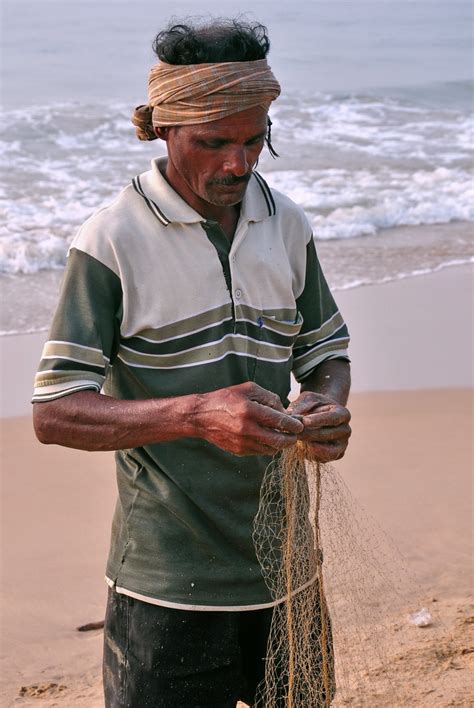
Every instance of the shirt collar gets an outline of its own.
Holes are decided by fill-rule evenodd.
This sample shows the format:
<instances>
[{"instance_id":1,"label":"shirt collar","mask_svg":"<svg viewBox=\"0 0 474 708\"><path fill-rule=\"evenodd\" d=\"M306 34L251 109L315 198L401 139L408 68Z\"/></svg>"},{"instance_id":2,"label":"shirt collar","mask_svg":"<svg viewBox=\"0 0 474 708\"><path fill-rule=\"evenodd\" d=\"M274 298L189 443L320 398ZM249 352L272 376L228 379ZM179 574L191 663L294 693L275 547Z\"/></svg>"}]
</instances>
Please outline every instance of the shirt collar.
<instances>
[{"instance_id":1,"label":"shirt collar","mask_svg":"<svg viewBox=\"0 0 474 708\"><path fill-rule=\"evenodd\" d=\"M171 223L193 223L202 222L206 219L199 214L171 187L162 174L167 158L155 158L151 162L151 169L132 180L133 186L139 195L144 198L148 206L162 224L167 225ZM247 187L241 207L241 219L249 221L260 221L276 213L275 204L270 189L261 175L254 171Z\"/></svg>"}]
</instances>

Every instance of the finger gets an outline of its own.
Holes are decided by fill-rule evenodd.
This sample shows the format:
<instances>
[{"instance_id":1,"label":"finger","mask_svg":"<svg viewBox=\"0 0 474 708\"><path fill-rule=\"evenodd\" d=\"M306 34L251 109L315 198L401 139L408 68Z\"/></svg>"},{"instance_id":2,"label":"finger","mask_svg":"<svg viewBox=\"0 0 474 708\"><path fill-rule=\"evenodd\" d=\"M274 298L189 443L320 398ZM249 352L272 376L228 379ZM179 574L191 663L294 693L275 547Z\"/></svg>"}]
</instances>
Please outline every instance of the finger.
<instances>
[{"instance_id":1,"label":"finger","mask_svg":"<svg viewBox=\"0 0 474 708\"><path fill-rule=\"evenodd\" d=\"M320 443L340 441L343 442L348 440L352 432L350 427L347 423L336 427L326 427L313 429L305 427L304 431L297 437L301 440L311 441Z\"/></svg>"},{"instance_id":2,"label":"finger","mask_svg":"<svg viewBox=\"0 0 474 708\"><path fill-rule=\"evenodd\" d=\"M281 413L267 406L264 406L258 403L255 403L255 419L258 424L265 428L292 434L296 435L304 431L304 427L303 422L289 415L285 412Z\"/></svg>"},{"instance_id":3,"label":"finger","mask_svg":"<svg viewBox=\"0 0 474 708\"><path fill-rule=\"evenodd\" d=\"M262 405L267 406L281 413L287 413L281 401L280 397L276 394L263 388L256 384L255 383L250 393L250 399Z\"/></svg>"},{"instance_id":4,"label":"finger","mask_svg":"<svg viewBox=\"0 0 474 708\"><path fill-rule=\"evenodd\" d=\"M298 399L290 404L287 408L287 412L293 414L297 414L301 415L308 414L317 410L319 411L321 407L335 405L333 404L324 403L314 399L310 398L304 398L302 399Z\"/></svg>"},{"instance_id":5,"label":"finger","mask_svg":"<svg viewBox=\"0 0 474 708\"><path fill-rule=\"evenodd\" d=\"M310 456L308 458L322 463L335 461L341 459L344 455L347 448L347 444L335 444L327 443L329 444L309 443L306 448Z\"/></svg>"},{"instance_id":6,"label":"finger","mask_svg":"<svg viewBox=\"0 0 474 708\"><path fill-rule=\"evenodd\" d=\"M234 453L239 455L260 454L273 456L276 452L292 445L296 444L298 438L294 435L285 435L270 431L264 428L257 428L255 434L249 439L245 440L238 451Z\"/></svg>"},{"instance_id":7,"label":"finger","mask_svg":"<svg viewBox=\"0 0 474 708\"><path fill-rule=\"evenodd\" d=\"M328 409L323 411L319 411L311 414L303 416L303 423L305 428L318 429L324 427L336 427L340 425L348 424L350 420L350 414L348 410L341 406L333 406Z\"/></svg>"},{"instance_id":8,"label":"finger","mask_svg":"<svg viewBox=\"0 0 474 708\"><path fill-rule=\"evenodd\" d=\"M273 431L270 432L264 429L265 439L265 443L269 445L276 451L295 445L298 441L298 436L293 434L284 434Z\"/></svg>"}]
</instances>

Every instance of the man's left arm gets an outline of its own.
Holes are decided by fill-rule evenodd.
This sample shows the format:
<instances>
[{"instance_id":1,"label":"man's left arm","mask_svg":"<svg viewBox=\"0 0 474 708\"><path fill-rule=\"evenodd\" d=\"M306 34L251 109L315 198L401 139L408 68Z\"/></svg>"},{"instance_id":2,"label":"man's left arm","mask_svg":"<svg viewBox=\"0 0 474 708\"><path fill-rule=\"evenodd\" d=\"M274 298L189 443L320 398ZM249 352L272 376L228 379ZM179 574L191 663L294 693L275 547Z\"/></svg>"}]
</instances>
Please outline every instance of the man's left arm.
<instances>
[{"instance_id":1,"label":"man's left arm","mask_svg":"<svg viewBox=\"0 0 474 708\"><path fill-rule=\"evenodd\" d=\"M293 350L293 373L301 385L301 395L289 408L290 413L303 416L304 431L298 436L311 447L312 456L323 463L339 459L344 455L351 431L349 426L350 414L346 407L350 385L350 367L347 349L349 341L347 328L327 284L318 259L313 238L310 236L306 245L305 274L304 286L297 300L297 308L303 318L303 326L295 342Z\"/></svg>"},{"instance_id":2,"label":"man's left arm","mask_svg":"<svg viewBox=\"0 0 474 708\"><path fill-rule=\"evenodd\" d=\"M304 431L297 437L309 445L313 458L323 463L341 459L345 453L351 433L351 429L349 425L350 413L346 407L350 386L350 365L348 361L343 359L331 359L324 361L306 378L301 387L301 393L297 400L290 404L288 411L295 415L302 416Z\"/></svg>"}]
</instances>

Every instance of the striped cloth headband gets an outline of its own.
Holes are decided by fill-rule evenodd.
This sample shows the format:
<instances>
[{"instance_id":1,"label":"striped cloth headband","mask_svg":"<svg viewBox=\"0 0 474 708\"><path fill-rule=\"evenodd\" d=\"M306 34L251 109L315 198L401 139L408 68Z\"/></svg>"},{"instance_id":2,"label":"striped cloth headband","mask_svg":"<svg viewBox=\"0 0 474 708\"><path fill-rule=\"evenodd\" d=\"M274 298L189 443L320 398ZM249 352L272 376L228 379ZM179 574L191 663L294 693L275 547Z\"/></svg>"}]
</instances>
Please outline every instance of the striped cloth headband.
<instances>
[{"instance_id":1,"label":"striped cloth headband","mask_svg":"<svg viewBox=\"0 0 474 708\"><path fill-rule=\"evenodd\" d=\"M267 110L280 93L280 86L265 59L255 61L198 64L186 65L172 65L160 62L153 66L149 74L148 89L148 105L138 106L132 117L132 122L136 127L137 137L141 140L152 140L156 138L154 127L200 124L214 121L255 106L261 106Z\"/></svg>"}]
</instances>

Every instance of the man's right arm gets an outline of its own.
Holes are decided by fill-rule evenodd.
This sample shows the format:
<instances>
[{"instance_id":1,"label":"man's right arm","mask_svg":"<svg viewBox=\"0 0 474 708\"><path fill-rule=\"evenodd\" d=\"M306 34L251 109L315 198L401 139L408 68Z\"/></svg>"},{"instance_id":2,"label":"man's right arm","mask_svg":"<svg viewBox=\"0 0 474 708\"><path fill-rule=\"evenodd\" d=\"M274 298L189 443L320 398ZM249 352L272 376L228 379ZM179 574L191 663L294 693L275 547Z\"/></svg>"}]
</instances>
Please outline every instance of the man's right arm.
<instances>
[{"instance_id":1,"label":"man's right arm","mask_svg":"<svg viewBox=\"0 0 474 708\"><path fill-rule=\"evenodd\" d=\"M141 400L119 400L90 390L80 391L49 401L34 404L34 423L36 435L41 442L92 451L127 449L155 443L166 442L186 437L198 437L236 455L272 454L295 443L303 428L302 423L286 413L278 396L250 382L211 392L170 398L156 398Z\"/></svg>"}]
</instances>

